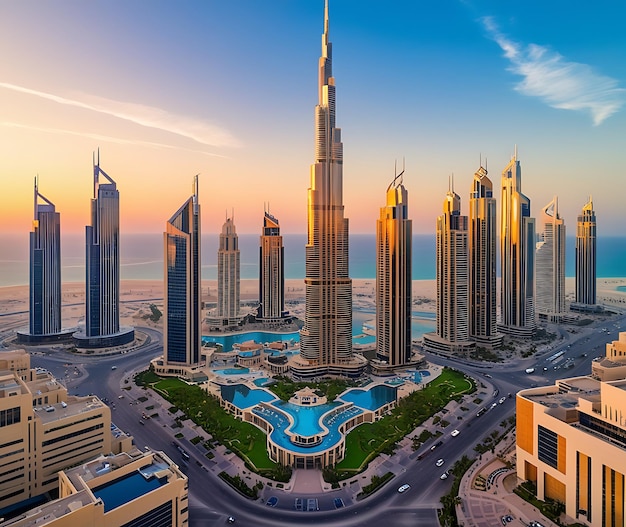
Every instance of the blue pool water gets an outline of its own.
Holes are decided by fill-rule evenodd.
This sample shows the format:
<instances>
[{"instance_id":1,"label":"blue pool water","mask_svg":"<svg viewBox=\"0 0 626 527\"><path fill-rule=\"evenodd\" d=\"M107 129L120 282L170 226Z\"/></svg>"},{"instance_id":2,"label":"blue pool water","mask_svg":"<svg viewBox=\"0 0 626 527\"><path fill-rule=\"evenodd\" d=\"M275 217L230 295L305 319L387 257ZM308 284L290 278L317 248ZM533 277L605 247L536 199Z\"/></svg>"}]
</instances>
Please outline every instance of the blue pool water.
<instances>
[{"instance_id":1,"label":"blue pool water","mask_svg":"<svg viewBox=\"0 0 626 527\"><path fill-rule=\"evenodd\" d=\"M254 379L253 383L257 386L260 387L264 386L268 381L269 380L268 377L264 377L260 378Z\"/></svg>"},{"instance_id":2,"label":"blue pool water","mask_svg":"<svg viewBox=\"0 0 626 527\"><path fill-rule=\"evenodd\" d=\"M240 409L245 409L256 406L261 402L268 402L276 399L276 396L270 392L264 389L251 389L242 384L237 384L233 385L221 385L221 394L224 399L232 403Z\"/></svg>"},{"instance_id":3,"label":"blue pool water","mask_svg":"<svg viewBox=\"0 0 626 527\"><path fill-rule=\"evenodd\" d=\"M249 368L228 368L224 369L214 370L215 373L222 375L228 375L247 374L250 372Z\"/></svg>"},{"instance_id":4,"label":"blue pool water","mask_svg":"<svg viewBox=\"0 0 626 527\"><path fill-rule=\"evenodd\" d=\"M159 479L155 477L147 479L139 472L134 472L121 478L101 486L93 489L93 493L96 498L100 498L104 504L104 513L108 512L156 489L165 484L168 481L164 478Z\"/></svg>"},{"instance_id":5,"label":"blue pool water","mask_svg":"<svg viewBox=\"0 0 626 527\"><path fill-rule=\"evenodd\" d=\"M396 399L396 388L385 385L375 385L370 390L352 388L343 393L337 401L317 406L301 406L279 400L268 390L259 388L251 389L242 384L220 386L223 399L231 402L241 409L252 408L253 412L272 425L273 430L270 434L271 439L277 444L294 452L301 453L308 453L322 451L332 447L341 439L340 427L347 421L356 415L363 413L363 409L374 410ZM320 433L324 430L321 423L325 426L328 432L323 438L321 443L314 446L303 446L292 443L290 436L287 432L307 437ZM268 408L259 406L260 401L270 403ZM353 405L341 407L348 402L352 401ZM291 427L287 413L293 420Z\"/></svg>"},{"instance_id":6,"label":"blue pool water","mask_svg":"<svg viewBox=\"0 0 626 527\"><path fill-rule=\"evenodd\" d=\"M340 396L341 400L348 402L353 402L355 406L369 410L374 411L384 405L396 400L396 388L388 385L380 384L366 390L355 388L348 390Z\"/></svg>"},{"instance_id":7,"label":"blue pool water","mask_svg":"<svg viewBox=\"0 0 626 527\"><path fill-rule=\"evenodd\" d=\"M253 331L223 335L208 335L202 336L202 344L211 343L221 344L225 352L233 350L233 344L241 344L252 340L257 343L274 342L278 341L283 342L299 342L300 338L299 332L283 333ZM375 341L375 335L364 334L364 326L373 319L375 318L375 311L369 310L359 310L353 312L353 344L373 344ZM412 338L420 338L424 333L434 331L435 327L435 316L433 313L416 311L412 313Z\"/></svg>"},{"instance_id":8,"label":"blue pool water","mask_svg":"<svg viewBox=\"0 0 626 527\"><path fill-rule=\"evenodd\" d=\"M283 401L276 401L271 405L293 417L294 423L289 429L292 433L303 436L312 436L323 431L320 425L321 416L328 412L340 404L336 402L313 406L301 406L291 403Z\"/></svg>"}]
</instances>

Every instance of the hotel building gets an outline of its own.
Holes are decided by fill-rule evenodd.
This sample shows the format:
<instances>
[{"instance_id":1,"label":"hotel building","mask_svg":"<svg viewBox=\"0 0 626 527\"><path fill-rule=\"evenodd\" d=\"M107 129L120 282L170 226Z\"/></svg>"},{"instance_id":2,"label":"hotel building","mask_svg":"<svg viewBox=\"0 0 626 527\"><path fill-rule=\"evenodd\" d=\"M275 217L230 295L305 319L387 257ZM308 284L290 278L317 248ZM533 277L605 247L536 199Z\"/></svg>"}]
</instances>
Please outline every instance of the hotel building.
<instances>
[{"instance_id":1,"label":"hotel building","mask_svg":"<svg viewBox=\"0 0 626 527\"><path fill-rule=\"evenodd\" d=\"M376 224L376 358L382 364L392 368L407 365L411 359L412 251L412 222L408 217L408 193L403 184L404 170L394 178L386 192L386 205L380 209L380 216Z\"/></svg>"},{"instance_id":2,"label":"hotel building","mask_svg":"<svg viewBox=\"0 0 626 527\"><path fill-rule=\"evenodd\" d=\"M461 216L460 196L454 192L451 184L443 204L443 214L436 219L436 333L426 333L423 338L423 343L426 350L467 354L476 346L469 338L468 289L468 245L467 216Z\"/></svg>"},{"instance_id":3,"label":"hotel building","mask_svg":"<svg viewBox=\"0 0 626 527\"><path fill-rule=\"evenodd\" d=\"M360 355L353 354L352 343L352 282L349 276L349 258L348 219L344 217L342 174L343 162L343 148L340 129L336 127L335 118L335 80L332 74L332 45L329 40L329 23L328 0L326 0L324 16L324 30L322 36L322 54L319 60L318 103L315 109L315 162L311 167L311 184L308 190L307 227L307 243L305 249L305 315L304 326L300 333L300 354L290 363L293 374L302 377L335 374L356 377L363 373L368 361Z\"/></svg>"},{"instance_id":4,"label":"hotel building","mask_svg":"<svg viewBox=\"0 0 626 527\"><path fill-rule=\"evenodd\" d=\"M502 335L497 332L497 300L496 277L496 260L497 256L496 233L497 214L496 209L496 200L493 194L493 184L487 176L488 171L481 165L474 175L472 188L470 193L468 227L468 255L469 281L468 285L469 307L469 336L479 346L491 349L502 345Z\"/></svg>"},{"instance_id":5,"label":"hotel building","mask_svg":"<svg viewBox=\"0 0 626 527\"><path fill-rule=\"evenodd\" d=\"M93 187L93 198L91 202L91 225L86 227L86 302L85 329L76 333L74 337L78 347L111 347L134 341L134 330L130 328L120 328L119 318L120 286L119 235L119 193L114 180L100 168L98 151L98 158L94 160ZM105 179L106 183L101 183L101 176Z\"/></svg>"},{"instance_id":6,"label":"hotel building","mask_svg":"<svg viewBox=\"0 0 626 527\"><path fill-rule=\"evenodd\" d=\"M30 272L29 305L29 333L18 332L18 342L31 343L46 342L58 340L71 339L71 332L61 333L61 267L60 244L60 215L55 209L55 205L39 192L37 177L34 181L34 206L33 229L30 235Z\"/></svg>"},{"instance_id":7,"label":"hotel building","mask_svg":"<svg viewBox=\"0 0 626 527\"><path fill-rule=\"evenodd\" d=\"M588 202L584 205L581 213L578 217L577 222L575 257L575 278L576 284L575 299L576 305L571 307L592 306L596 305L596 218L591 197Z\"/></svg>"},{"instance_id":8,"label":"hotel building","mask_svg":"<svg viewBox=\"0 0 626 527\"><path fill-rule=\"evenodd\" d=\"M257 317L261 322L280 322L286 315L284 307L284 255L283 238L280 234L280 224L276 218L266 211L264 215L262 234L260 238L260 246L259 267L260 271L259 284L259 309Z\"/></svg>"},{"instance_id":9,"label":"hotel building","mask_svg":"<svg viewBox=\"0 0 626 527\"><path fill-rule=\"evenodd\" d=\"M502 173L501 186L502 193L501 206L501 317L499 331L516 337L527 338L531 337L536 328L534 295L535 291L535 219L530 217L530 200L521 191L521 167L516 152Z\"/></svg>"},{"instance_id":10,"label":"hotel building","mask_svg":"<svg viewBox=\"0 0 626 527\"><path fill-rule=\"evenodd\" d=\"M626 333L621 332L618 341L606 344L606 357L592 364L592 375L558 380L555 385L521 390L516 398L517 473L519 479L532 481L536 484L538 500L550 498L565 504L565 513L576 523L600 527L625 524L626 482L626 344Z\"/></svg>"},{"instance_id":11,"label":"hotel building","mask_svg":"<svg viewBox=\"0 0 626 527\"><path fill-rule=\"evenodd\" d=\"M566 231L564 221L560 216L558 210L558 199L556 196L543 210L544 229L541 241L536 243L536 310L539 317L550 322L559 322L565 314L565 241Z\"/></svg>"},{"instance_id":12,"label":"hotel building","mask_svg":"<svg viewBox=\"0 0 626 527\"><path fill-rule=\"evenodd\" d=\"M101 527L162 527L183 526L188 524L188 479L163 452L142 452L135 449L129 453L101 455L96 459L68 470L61 470L58 475L59 498L36 507L12 519L0 523L0 527L34 527L42 525L49 527L74 527L78 526Z\"/></svg>"},{"instance_id":13,"label":"hotel building","mask_svg":"<svg viewBox=\"0 0 626 527\"><path fill-rule=\"evenodd\" d=\"M103 453L120 452L131 448L133 439L117 429L111 429L111 416L109 407L93 396L83 397L69 396L66 389L48 371L30 368L30 356L23 350L3 351L0 361L0 474L0 517L6 517L8 507L24 500L44 494L57 488L59 471L91 459Z\"/></svg>"},{"instance_id":14,"label":"hotel building","mask_svg":"<svg viewBox=\"0 0 626 527\"><path fill-rule=\"evenodd\" d=\"M222 231L219 237L218 262L218 276L217 317L222 319L222 325L227 326L237 325L241 319L240 314L240 253L238 245L238 238L235 227L233 218L227 218L222 227Z\"/></svg>"}]
</instances>

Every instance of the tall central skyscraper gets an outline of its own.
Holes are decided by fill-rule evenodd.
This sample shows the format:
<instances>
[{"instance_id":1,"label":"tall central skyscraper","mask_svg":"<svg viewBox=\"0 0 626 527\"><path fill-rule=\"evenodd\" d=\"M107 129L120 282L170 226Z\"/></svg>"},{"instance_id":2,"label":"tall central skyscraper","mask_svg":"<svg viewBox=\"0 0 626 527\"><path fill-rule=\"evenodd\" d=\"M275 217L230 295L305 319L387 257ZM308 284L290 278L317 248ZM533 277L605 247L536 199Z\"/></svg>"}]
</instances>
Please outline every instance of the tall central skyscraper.
<instances>
[{"instance_id":1,"label":"tall central skyscraper","mask_svg":"<svg viewBox=\"0 0 626 527\"><path fill-rule=\"evenodd\" d=\"M164 237L165 265L165 278L164 357L167 365L190 366L197 365L200 359L201 339L201 299L200 230L201 226L200 215L200 206L198 202L198 175L194 179L193 194L167 222Z\"/></svg>"},{"instance_id":2,"label":"tall central skyscraper","mask_svg":"<svg viewBox=\"0 0 626 527\"><path fill-rule=\"evenodd\" d=\"M129 328L121 329L119 324L120 282L119 237L119 193L114 180L99 167L99 151L98 158L94 159L93 174L93 198L91 202L91 225L86 226L86 301L85 332L76 334L77 345L84 347L105 347L123 344L134 340L134 331ZM101 183L101 175L107 183Z\"/></svg>"},{"instance_id":3,"label":"tall central skyscraper","mask_svg":"<svg viewBox=\"0 0 626 527\"><path fill-rule=\"evenodd\" d=\"M500 330L505 333L524 338L530 337L536 328L534 295L535 283L535 219L530 217L530 200L521 191L521 168L516 152L502 173L501 226L501 313Z\"/></svg>"},{"instance_id":4,"label":"tall central skyscraper","mask_svg":"<svg viewBox=\"0 0 626 527\"><path fill-rule=\"evenodd\" d=\"M30 234L30 332L31 336L40 336L57 334L61 332L61 269L60 246L60 215L55 209L55 205L41 194L38 189L38 182L35 178L34 189L34 209L33 230ZM45 203L40 203L40 198Z\"/></svg>"},{"instance_id":5,"label":"tall central skyscraper","mask_svg":"<svg viewBox=\"0 0 626 527\"><path fill-rule=\"evenodd\" d=\"M263 230L260 240L260 257L259 299L260 305L258 318L267 322L274 322L279 321L285 316L284 303L284 255L283 238L280 234L280 225L276 218L266 211L264 215Z\"/></svg>"},{"instance_id":6,"label":"tall central skyscraper","mask_svg":"<svg viewBox=\"0 0 626 527\"><path fill-rule=\"evenodd\" d=\"M496 225L497 221L496 200L493 194L493 184L487 176L487 169L481 166L474 175L472 189L470 193L468 233L469 241L468 247L469 265L469 332L470 338L474 339L478 346L493 348L502 344L502 335L497 333L497 310L496 265L497 250L496 241Z\"/></svg>"},{"instance_id":7,"label":"tall central skyscraper","mask_svg":"<svg viewBox=\"0 0 626 527\"><path fill-rule=\"evenodd\" d=\"M596 218L591 196L588 201L584 206L577 220L576 247L576 266L575 270L576 278L576 293L575 297L576 303L589 306L596 304Z\"/></svg>"},{"instance_id":8,"label":"tall central skyscraper","mask_svg":"<svg viewBox=\"0 0 626 527\"><path fill-rule=\"evenodd\" d=\"M405 365L410 362L411 356L412 255L412 223L408 216L408 193L402 182L403 170L389 185L386 192L386 206L380 209L380 217L376 225L376 341L377 359L391 368Z\"/></svg>"},{"instance_id":9,"label":"tall central skyscraper","mask_svg":"<svg viewBox=\"0 0 626 527\"><path fill-rule=\"evenodd\" d=\"M556 196L543 210L544 229L542 241L537 242L536 247L536 311L539 316L551 322L559 322L565 312L565 238L566 234L564 221L558 213L558 200Z\"/></svg>"},{"instance_id":10,"label":"tall central skyscraper","mask_svg":"<svg viewBox=\"0 0 626 527\"><path fill-rule=\"evenodd\" d=\"M318 103L315 109L315 162L311 168L311 183L308 192L308 239L305 251L305 280L306 302L304 327L301 331L300 347L301 351L298 364L293 364L292 369L296 375L315 375L329 373L359 375L366 365L366 360L360 356L353 356L352 343L352 283L349 277L348 258L348 221L344 216L344 207L342 201L342 179L343 153L340 129L335 126L335 80L332 74L332 45L329 41L328 0L325 1L324 30L322 36L322 54L319 61Z\"/></svg>"}]
</instances>

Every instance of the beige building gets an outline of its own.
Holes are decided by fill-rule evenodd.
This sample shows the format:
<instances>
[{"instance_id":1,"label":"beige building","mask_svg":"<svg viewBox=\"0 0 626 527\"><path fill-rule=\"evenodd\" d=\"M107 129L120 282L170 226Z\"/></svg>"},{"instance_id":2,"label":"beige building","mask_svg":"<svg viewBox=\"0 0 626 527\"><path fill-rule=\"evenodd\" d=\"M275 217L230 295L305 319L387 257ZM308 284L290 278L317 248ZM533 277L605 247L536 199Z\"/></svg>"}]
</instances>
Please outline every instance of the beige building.
<instances>
[{"instance_id":1,"label":"beige building","mask_svg":"<svg viewBox=\"0 0 626 527\"><path fill-rule=\"evenodd\" d=\"M188 522L188 479L163 452L142 452L134 448L130 453L104 456L69 470L60 472L58 480L59 498L29 511L16 518L0 523L1 527L74 527L79 526L100 527L143 526L156 527L185 526Z\"/></svg>"},{"instance_id":2,"label":"beige building","mask_svg":"<svg viewBox=\"0 0 626 527\"><path fill-rule=\"evenodd\" d=\"M618 340L606 345L606 357L593 363L592 375L559 380L555 385L523 390L517 394L517 469L519 479L536 482L537 497L542 500L549 498L565 503L567 515L579 523L592 526L624 526L626 522L624 513L626 497L625 491L626 459L626 332L621 332Z\"/></svg>"},{"instance_id":3,"label":"beige building","mask_svg":"<svg viewBox=\"0 0 626 527\"><path fill-rule=\"evenodd\" d=\"M31 497L41 495L57 488L59 471L73 465L87 461L103 453L118 452L131 448L132 438L117 429L112 431L110 409L97 398L68 396L66 389L48 371L30 368L30 356L23 350L4 351L0 356L0 510Z\"/></svg>"}]
</instances>

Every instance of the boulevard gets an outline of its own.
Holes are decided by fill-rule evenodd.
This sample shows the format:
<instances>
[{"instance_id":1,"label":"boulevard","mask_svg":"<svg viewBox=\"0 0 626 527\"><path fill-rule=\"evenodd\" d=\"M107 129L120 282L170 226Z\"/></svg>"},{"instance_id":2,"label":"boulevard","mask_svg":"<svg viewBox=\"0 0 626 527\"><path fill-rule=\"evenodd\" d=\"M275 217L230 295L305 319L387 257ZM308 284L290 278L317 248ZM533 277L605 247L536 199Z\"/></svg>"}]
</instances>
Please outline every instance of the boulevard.
<instances>
[{"instance_id":1,"label":"boulevard","mask_svg":"<svg viewBox=\"0 0 626 527\"><path fill-rule=\"evenodd\" d=\"M533 357L500 363L473 363L427 354L426 360L435 364L452 367L475 378L479 388L468 400L479 397L483 400L478 407L487 410L479 417L473 405L471 413L458 411L444 417L451 423L440 437L430 439L415 452L400 448L387 462L402 467L397 476L368 498L356 502L347 487L314 495L301 492L265 488L262 495L278 498L275 507L266 506L264 498L254 501L245 498L226 484L208 467L209 462L202 452L184 439L174 440L175 431L165 423L169 420L168 407L160 403L160 398L135 386L132 375L146 369L150 360L162 354L162 334L154 329L135 328L148 336L143 346L128 353L102 356L72 354L55 346L30 348L32 367L45 368L66 385L71 395L94 395L110 404L113 424L133 436L137 447L165 451L189 476L189 526L196 527L226 524L229 516L235 517L237 525L251 526L298 525L359 526L382 524L391 527L438 525L436 513L442 496L451 489L453 477L441 481L440 476L462 456L475 457L474 446L482 441L494 430L501 430L500 423L515 414L515 394L521 389L555 383L556 379L590 374L592 359L604 355L604 344L616 339L626 320L626 314L607 317L597 317L593 323L582 328L567 326L570 332L560 327L560 336L545 350ZM142 395L148 397L157 417L144 420L137 399ZM315 499L318 510L294 510L297 497L306 502ZM178 444L190 454L190 463L184 463L177 448ZM346 506L336 509L334 498L341 498ZM399 493L398 489L403 483L411 486L406 492ZM430 446L441 440L442 444L431 453ZM449 432L458 429L460 434L453 438ZM445 461L442 467L434 463L440 458ZM7 333L3 333L3 343L7 343ZM422 459L417 459L422 452L428 452ZM534 370L531 374L525 373L530 367ZM556 359L548 360L563 351Z\"/></svg>"}]
</instances>

